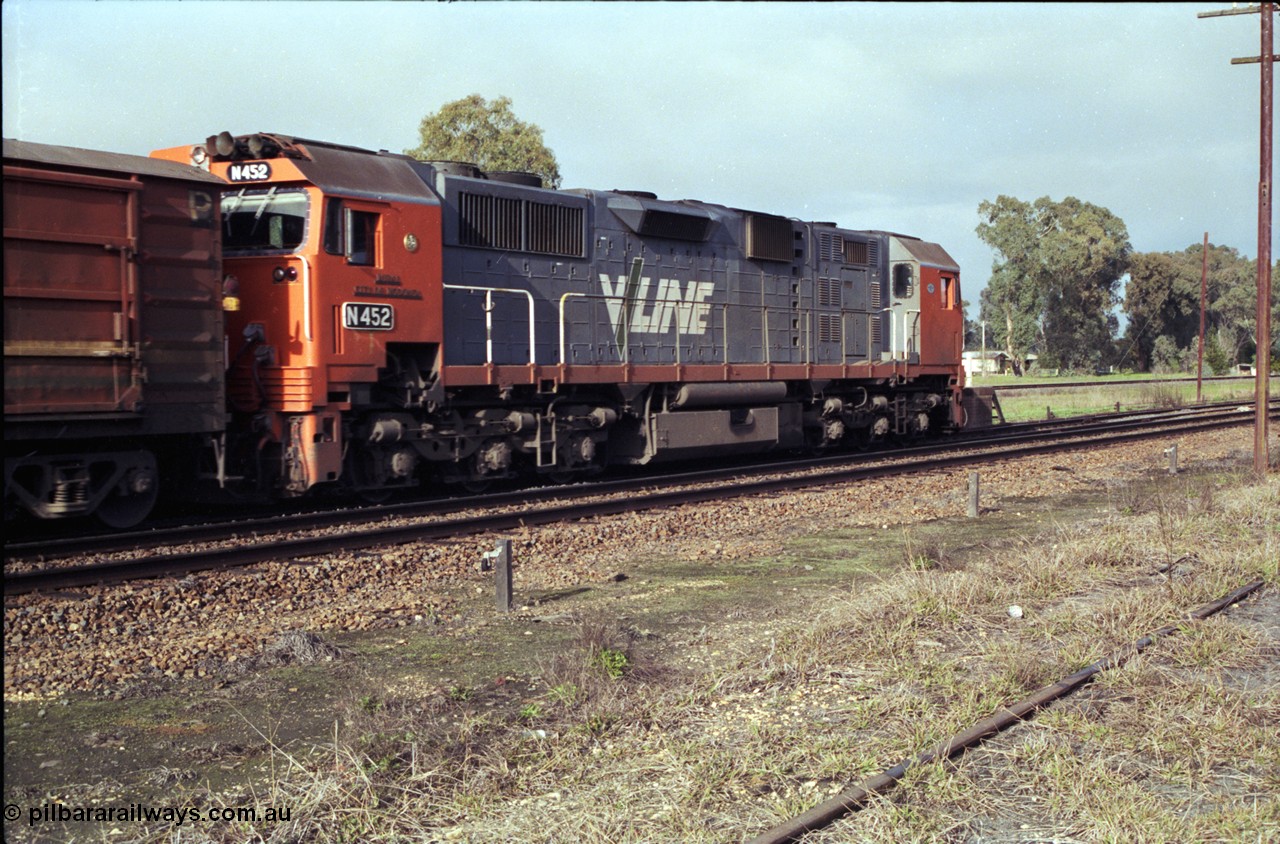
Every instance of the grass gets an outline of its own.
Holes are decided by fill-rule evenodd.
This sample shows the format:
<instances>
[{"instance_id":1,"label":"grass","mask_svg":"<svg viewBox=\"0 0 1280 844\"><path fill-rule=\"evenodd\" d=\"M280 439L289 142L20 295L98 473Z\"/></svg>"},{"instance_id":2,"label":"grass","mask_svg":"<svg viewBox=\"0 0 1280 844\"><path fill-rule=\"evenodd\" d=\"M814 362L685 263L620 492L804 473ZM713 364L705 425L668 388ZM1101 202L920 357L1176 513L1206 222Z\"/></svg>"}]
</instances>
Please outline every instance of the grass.
<instances>
[{"instance_id":1,"label":"grass","mask_svg":"<svg viewBox=\"0 0 1280 844\"><path fill-rule=\"evenodd\" d=\"M995 386L1007 421L1014 422L1044 419L1050 411L1058 417L1104 413L1119 410L1168 409L1196 405L1196 382L1120 383L1110 385L1073 386L1070 379L1023 380L1007 376L993 376L977 380L976 386ZM1251 379L1234 379L1222 381L1205 381L1201 387L1204 402L1232 401L1252 402L1255 382ZM1027 392L1000 391L1001 386L1024 386L1035 383L1043 384L1045 388Z\"/></svg>"},{"instance_id":2,"label":"grass","mask_svg":"<svg viewBox=\"0 0 1280 844\"><path fill-rule=\"evenodd\" d=\"M393 711L361 709L323 766L290 759L274 800L292 799L304 818L273 840L664 841L735 841L811 807L848 784L893 764L1255 576L1276 583L1280 553L1280 485L1211 488L1198 481L1155 492L1141 512L1120 512L1084 529L1063 525L1041 536L966 556L936 545L904 541L902 566L872 586L834 599L779 632L766 652L733 652L726 641L721 661L704 671L683 674L647 661L631 634L601 618L584 623L570 646L544 670L517 712L469 714L454 699ZM1273 840L1280 828L1280 762L1273 732L1280 715L1278 687L1237 688L1223 674L1266 659L1259 634L1220 618L1185 628L1155 650L1103 676L1089 689L956 763L911 771L896 794L810 838L814 841L956 841L1004 825L1093 841ZM1015 625L1006 610L1014 601L1027 608L1027 617ZM1158 572L1175 555L1187 561L1179 574Z\"/></svg>"},{"instance_id":3,"label":"grass","mask_svg":"<svg viewBox=\"0 0 1280 844\"><path fill-rule=\"evenodd\" d=\"M287 823L148 832L147 841L366 842L394 841L713 842L744 840L907 758L1254 577L1280 585L1280 481L1252 485L1242 477L1182 477L1153 488L1114 492L1087 524L1062 522L1040 533L966 549L950 542L947 529L910 529L872 566L856 533L828 535L825 559L854 558L842 588L796 602L780 584L778 602L708 617L693 635L645 636L617 610L584 616L531 676L413 696L357 695L329 744L311 755L276 748L275 773L252 802L292 808ZM805 842L1074 839L1096 841L1268 841L1280 839L1280 677L1275 670L1274 640L1220 615L1184 629L1031 720L952 762L911 770L898 789ZM716 563L717 576L731 582L736 564L757 580L774 569L758 560ZM814 560L821 537L810 536L791 550ZM1232 678L1268 666L1253 686Z\"/></svg>"}]
</instances>

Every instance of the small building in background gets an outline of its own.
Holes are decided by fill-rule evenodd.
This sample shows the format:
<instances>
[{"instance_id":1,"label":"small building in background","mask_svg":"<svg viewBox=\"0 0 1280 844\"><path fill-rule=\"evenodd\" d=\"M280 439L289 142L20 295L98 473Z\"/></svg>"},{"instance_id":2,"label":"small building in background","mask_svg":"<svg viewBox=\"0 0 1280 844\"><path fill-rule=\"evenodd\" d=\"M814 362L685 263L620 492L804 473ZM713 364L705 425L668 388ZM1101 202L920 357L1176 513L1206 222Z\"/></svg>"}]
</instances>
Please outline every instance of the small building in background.
<instances>
[{"instance_id":1,"label":"small building in background","mask_svg":"<svg viewBox=\"0 0 1280 844\"><path fill-rule=\"evenodd\" d=\"M967 379L971 379L975 376L1000 374L1006 371L1008 356L1005 352L992 350L984 353L980 351L965 351L962 355L962 361Z\"/></svg>"},{"instance_id":2,"label":"small building in background","mask_svg":"<svg viewBox=\"0 0 1280 844\"><path fill-rule=\"evenodd\" d=\"M985 354L980 351L966 351L962 353L962 361L967 380L976 376L1004 374L1022 375L1035 365L1039 355L1030 354L1018 365L1006 352L998 350L988 350Z\"/></svg>"}]
</instances>

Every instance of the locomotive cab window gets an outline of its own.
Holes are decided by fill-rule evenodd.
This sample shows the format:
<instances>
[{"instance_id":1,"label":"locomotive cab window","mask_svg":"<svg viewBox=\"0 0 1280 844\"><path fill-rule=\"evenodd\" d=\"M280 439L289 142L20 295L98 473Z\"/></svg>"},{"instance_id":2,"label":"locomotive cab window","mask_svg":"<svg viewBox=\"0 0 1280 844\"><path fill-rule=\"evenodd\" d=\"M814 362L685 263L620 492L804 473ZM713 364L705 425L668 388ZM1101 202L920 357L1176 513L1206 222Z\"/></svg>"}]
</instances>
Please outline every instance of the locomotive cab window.
<instances>
[{"instance_id":1,"label":"locomotive cab window","mask_svg":"<svg viewBox=\"0 0 1280 844\"><path fill-rule=\"evenodd\" d=\"M292 252L305 242L310 199L303 189L281 189L273 188L266 190L243 190L225 193L222 198L223 249L225 253Z\"/></svg>"},{"instance_id":2,"label":"locomotive cab window","mask_svg":"<svg viewBox=\"0 0 1280 844\"><path fill-rule=\"evenodd\" d=\"M327 253L345 256L349 264L363 266L378 266L377 252L379 213L362 211L347 207L342 200L329 200L326 210L324 229L324 248Z\"/></svg>"},{"instance_id":3,"label":"locomotive cab window","mask_svg":"<svg viewBox=\"0 0 1280 844\"><path fill-rule=\"evenodd\" d=\"M349 264L369 266L376 264L376 241L378 218L377 214L348 209L346 213L346 246L345 253Z\"/></svg>"},{"instance_id":4,"label":"locomotive cab window","mask_svg":"<svg viewBox=\"0 0 1280 844\"><path fill-rule=\"evenodd\" d=\"M901 299L907 299L913 295L914 281L913 267L907 263L900 263L893 266L893 284L892 293L894 298Z\"/></svg>"},{"instance_id":5,"label":"locomotive cab window","mask_svg":"<svg viewBox=\"0 0 1280 844\"><path fill-rule=\"evenodd\" d=\"M949 310L957 308L957 284L954 278L943 276L941 279L941 289L942 307Z\"/></svg>"}]
</instances>

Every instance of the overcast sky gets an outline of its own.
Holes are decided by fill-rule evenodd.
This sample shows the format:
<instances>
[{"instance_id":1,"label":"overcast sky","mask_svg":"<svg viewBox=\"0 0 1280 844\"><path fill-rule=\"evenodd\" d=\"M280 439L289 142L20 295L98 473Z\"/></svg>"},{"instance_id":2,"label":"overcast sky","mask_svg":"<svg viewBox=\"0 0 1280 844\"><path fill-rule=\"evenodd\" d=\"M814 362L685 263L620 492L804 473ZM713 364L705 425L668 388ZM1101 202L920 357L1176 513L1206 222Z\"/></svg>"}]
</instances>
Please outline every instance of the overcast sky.
<instances>
[{"instance_id":1,"label":"overcast sky","mask_svg":"<svg viewBox=\"0 0 1280 844\"><path fill-rule=\"evenodd\" d=\"M1137 251L1183 250L1203 237L1257 256L1259 65L1231 66L1230 58L1260 53L1258 15L1197 20L1197 12L1229 7L1227 2L1146 4L666 3L457 3L3 0L3 136L130 153L201 141L217 131L282 133L398 152L416 145L418 121L447 102L474 93L512 97L517 116L542 127L568 187L637 189L854 227L895 230L938 241L958 260L971 303L989 276L993 255L975 236L978 203L1005 194L1024 200L1072 196L1108 208L1124 220Z\"/></svg>"}]
</instances>

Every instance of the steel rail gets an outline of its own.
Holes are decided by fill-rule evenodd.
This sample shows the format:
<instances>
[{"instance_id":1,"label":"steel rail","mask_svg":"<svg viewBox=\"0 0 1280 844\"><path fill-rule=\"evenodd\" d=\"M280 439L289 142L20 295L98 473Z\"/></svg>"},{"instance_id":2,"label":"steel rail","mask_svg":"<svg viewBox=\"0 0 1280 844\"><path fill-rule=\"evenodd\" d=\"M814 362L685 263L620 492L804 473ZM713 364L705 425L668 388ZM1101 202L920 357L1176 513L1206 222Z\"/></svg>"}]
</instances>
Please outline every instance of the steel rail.
<instances>
[{"instance_id":1,"label":"steel rail","mask_svg":"<svg viewBox=\"0 0 1280 844\"><path fill-rule=\"evenodd\" d=\"M356 525L396 518L437 517L482 507L521 506L588 495L609 495L646 489L660 483L666 486L727 482L754 474L805 471L833 465L844 465L946 452L958 449L1022 443L1050 432L1063 436L1190 418L1229 419L1238 403L1220 403L1194 409L1188 418L1186 409L1133 411L1006 424L987 428L941 442L889 451L849 452L795 460L768 460L745 467L738 465L706 470L527 489L486 495L420 500L363 508L319 511L231 521L216 521L179 527L4 543L5 561L32 560L48 562L75 555L143 551L150 548L226 540L229 535L250 536L260 533L329 528L338 523Z\"/></svg>"},{"instance_id":2,"label":"steel rail","mask_svg":"<svg viewBox=\"0 0 1280 844\"><path fill-rule=\"evenodd\" d=\"M871 466L842 466L809 475L741 480L722 485L638 493L607 499L545 506L415 524L384 526L271 542L203 549L187 553L156 555L134 559L5 573L4 592L9 595L179 574L388 545L435 540L606 515L644 511L712 500L906 474L971 464L980 461L999 460L1223 427L1221 419L1198 420L1156 429L1146 427L1117 434L1096 435L1061 441L1031 443L1011 448L1002 443L984 450L922 457ZM1246 424L1252 418L1234 413L1225 424Z\"/></svg>"},{"instance_id":3,"label":"steel rail","mask_svg":"<svg viewBox=\"0 0 1280 844\"><path fill-rule=\"evenodd\" d=\"M1198 379L1189 375L1188 377L1164 378L1157 380L1140 379L1126 380L1100 380L1056 383L1052 382L1043 382L1028 384L1004 384L994 387L998 394L1002 392L1027 392L1032 391L1121 386L1159 386L1164 384L1194 382ZM1255 377L1251 375L1227 375L1203 377L1203 382L1220 381L1231 381L1252 382ZM1272 374L1271 379L1280 377Z\"/></svg>"},{"instance_id":4,"label":"steel rail","mask_svg":"<svg viewBox=\"0 0 1280 844\"><path fill-rule=\"evenodd\" d=\"M1117 666L1145 649L1158 640L1179 630L1185 621L1202 620L1243 599L1264 585L1264 580L1257 580L1191 612L1177 623L1165 626L1137 640L1073 674L1040 689L1021 701L959 733L912 758L892 767L856 786L850 788L794 818L751 840L748 844L779 844L797 841L809 832L824 828L843 816L865 807L871 798L893 788L911 769L955 756L1028 717L1048 704L1074 691L1102 672Z\"/></svg>"}]
</instances>

